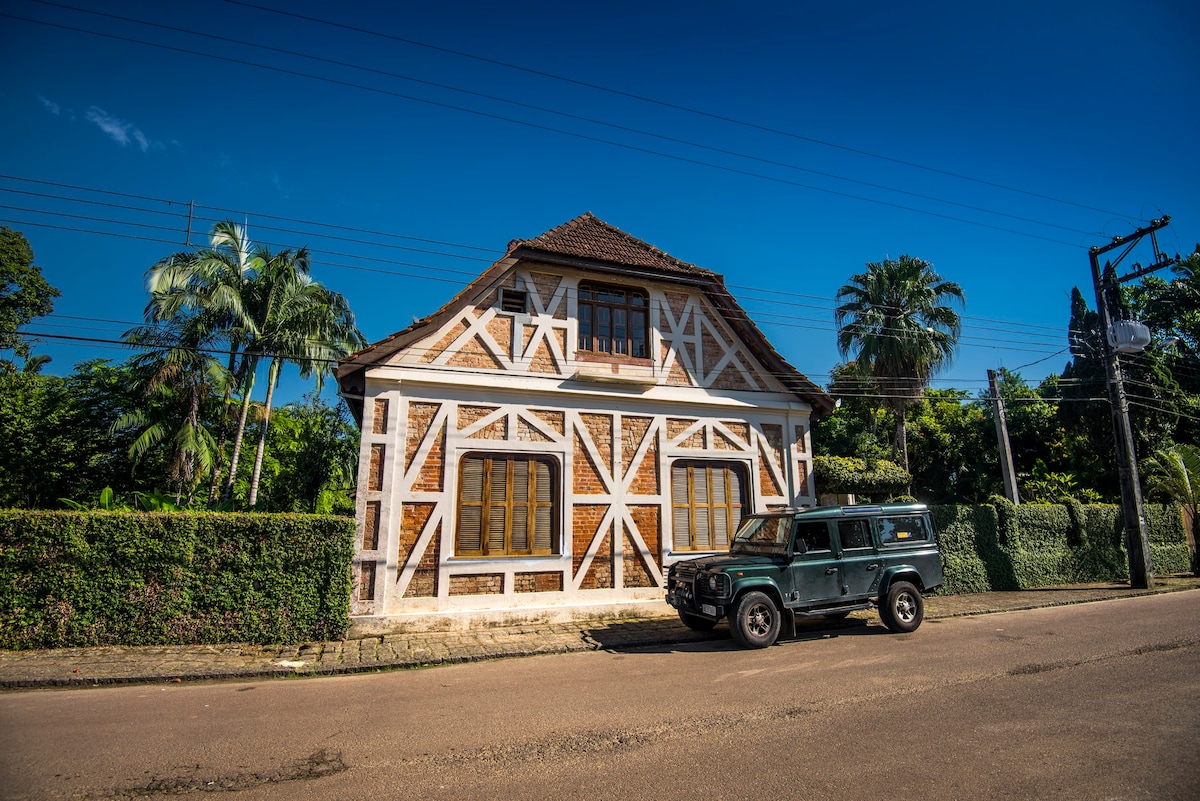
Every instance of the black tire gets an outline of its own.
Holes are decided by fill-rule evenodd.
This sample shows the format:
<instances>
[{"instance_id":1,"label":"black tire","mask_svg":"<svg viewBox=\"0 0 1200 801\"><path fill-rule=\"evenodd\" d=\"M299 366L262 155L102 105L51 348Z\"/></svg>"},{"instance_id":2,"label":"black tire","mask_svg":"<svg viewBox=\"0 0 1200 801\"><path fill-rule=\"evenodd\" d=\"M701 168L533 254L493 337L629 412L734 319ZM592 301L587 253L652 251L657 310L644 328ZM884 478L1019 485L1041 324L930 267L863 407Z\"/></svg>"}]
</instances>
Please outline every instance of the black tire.
<instances>
[{"instance_id":1,"label":"black tire","mask_svg":"<svg viewBox=\"0 0 1200 801\"><path fill-rule=\"evenodd\" d=\"M923 618L923 598L919 590L910 582L900 581L890 585L885 602L879 606L879 615L884 625L890 630L897 633L906 633L914 631L920 626Z\"/></svg>"},{"instance_id":2,"label":"black tire","mask_svg":"<svg viewBox=\"0 0 1200 801\"><path fill-rule=\"evenodd\" d=\"M762 592L752 591L739 598L730 617L730 628L733 639L741 646L747 648L763 648L772 645L778 637L781 626L780 612L771 597Z\"/></svg>"},{"instance_id":3,"label":"black tire","mask_svg":"<svg viewBox=\"0 0 1200 801\"><path fill-rule=\"evenodd\" d=\"M710 631L716 626L717 621L707 618L693 615L679 609L678 614L681 621L688 628L695 631Z\"/></svg>"}]
</instances>

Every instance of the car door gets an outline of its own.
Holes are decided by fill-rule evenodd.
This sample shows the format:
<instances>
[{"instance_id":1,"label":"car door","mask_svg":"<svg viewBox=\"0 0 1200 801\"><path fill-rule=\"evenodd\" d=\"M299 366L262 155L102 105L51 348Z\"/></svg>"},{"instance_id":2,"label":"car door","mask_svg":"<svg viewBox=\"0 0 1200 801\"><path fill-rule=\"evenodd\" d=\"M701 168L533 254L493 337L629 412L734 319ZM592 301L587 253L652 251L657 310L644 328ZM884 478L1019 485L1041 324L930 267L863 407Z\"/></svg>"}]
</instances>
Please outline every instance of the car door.
<instances>
[{"instance_id":1,"label":"car door","mask_svg":"<svg viewBox=\"0 0 1200 801\"><path fill-rule=\"evenodd\" d=\"M869 520L865 517L841 519L837 521L837 532L841 553L841 570L842 590L847 600L855 600L871 596L879 583L881 562L872 540Z\"/></svg>"},{"instance_id":2,"label":"car door","mask_svg":"<svg viewBox=\"0 0 1200 801\"><path fill-rule=\"evenodd\" d=\"M829 601L836 601L842 597L839 575L840 568L833 556L830 527L828 521L807 521L797 520L794 525L793 555L790 567L792 584L786 604L790 607L811 605Z\"/></svg>"}]
</instances>

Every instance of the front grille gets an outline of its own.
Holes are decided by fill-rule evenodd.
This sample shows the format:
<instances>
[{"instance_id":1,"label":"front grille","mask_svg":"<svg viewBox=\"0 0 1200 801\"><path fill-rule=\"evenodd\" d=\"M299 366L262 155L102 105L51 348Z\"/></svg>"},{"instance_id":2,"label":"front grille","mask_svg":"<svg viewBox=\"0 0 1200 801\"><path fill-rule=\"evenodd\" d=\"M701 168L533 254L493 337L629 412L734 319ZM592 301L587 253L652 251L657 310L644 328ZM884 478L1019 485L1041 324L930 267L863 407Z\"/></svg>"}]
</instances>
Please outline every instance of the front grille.
<instances>
[{"instance_id":1,"label":"front grille","mask_svg":"<svg viewBox=\"0 0 1200 801\"><path fill-rule=\"evenodd\" d=\"M690 584L694 581L697 570L695 565L685 561L678 563L674 566L675 576L677 581Z\"/></svg>"}]
</instances>

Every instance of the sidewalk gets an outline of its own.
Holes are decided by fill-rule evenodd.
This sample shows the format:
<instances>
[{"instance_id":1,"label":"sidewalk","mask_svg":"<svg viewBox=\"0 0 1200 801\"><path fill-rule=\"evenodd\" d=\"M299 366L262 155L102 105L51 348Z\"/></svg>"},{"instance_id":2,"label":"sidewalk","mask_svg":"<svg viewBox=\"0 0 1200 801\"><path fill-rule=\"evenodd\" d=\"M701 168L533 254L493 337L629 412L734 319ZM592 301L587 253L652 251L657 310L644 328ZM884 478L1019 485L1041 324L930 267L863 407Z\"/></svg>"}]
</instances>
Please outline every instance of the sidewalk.
<instances>
[{"instance_id":1,"label":"sidewalk","mask_svg":"<svg viewBox=\"0 0 1200 801\"><path fill-rule=\"evenodd\" d=\"M241 644L179 646L111 646L33 651L0 651L0 689L273 677L327 675L467 662L496 658L720 640L729 637L724 624L712 632L694 632L684 627L664 602L661 615L594 623L565 623L481 629L467 632L426 632L287 646L257 646ZM1097 601L1200 588L1200 577L1156 577L1154 590L1132 590L1122 584L1085 584L1035 590L927 597L925 619L955 617ZM834 630L852 626L881 625L874 611L855 613L844 621L800 620L797 627L804 632Z\"/></svg>"}]
</instances>

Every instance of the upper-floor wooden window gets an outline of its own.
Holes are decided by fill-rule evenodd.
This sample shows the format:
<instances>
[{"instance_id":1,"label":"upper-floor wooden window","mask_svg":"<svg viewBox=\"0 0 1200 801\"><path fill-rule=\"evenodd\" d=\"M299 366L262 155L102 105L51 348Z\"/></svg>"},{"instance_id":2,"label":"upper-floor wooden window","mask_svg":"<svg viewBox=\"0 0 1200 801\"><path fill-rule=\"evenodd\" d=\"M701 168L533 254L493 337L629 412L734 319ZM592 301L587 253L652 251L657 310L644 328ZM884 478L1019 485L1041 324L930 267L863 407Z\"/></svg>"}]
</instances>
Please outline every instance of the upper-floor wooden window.
<instances>
[{"instance_id":1,"label":"upper-floor wooden window","mask_svg":"<svg viewBox=\"0 0 1200 801\"><path fill-rule=\"evenodd\" d=\"M493 556L548 555L558 553L556 465L550 458L529 455L469 454L461 460L460 469L458 521L455 539L455 556Z\"/></svg>"},{"instance_id":2,"label":"upper-floor wooden window","mask_svg":"<svg viewBox=\"0 0 1200 801\"><path fill-rule=\"evenodd\" d=\"M584 283L579 285L578 320L578 350L589 352L636 358L649 358L648 322L648 296L644 291L612 286Z\"/></svg>"}]
</instances>

